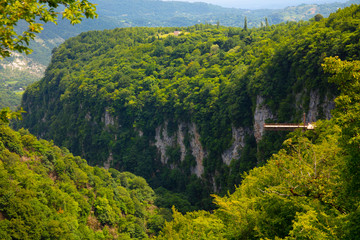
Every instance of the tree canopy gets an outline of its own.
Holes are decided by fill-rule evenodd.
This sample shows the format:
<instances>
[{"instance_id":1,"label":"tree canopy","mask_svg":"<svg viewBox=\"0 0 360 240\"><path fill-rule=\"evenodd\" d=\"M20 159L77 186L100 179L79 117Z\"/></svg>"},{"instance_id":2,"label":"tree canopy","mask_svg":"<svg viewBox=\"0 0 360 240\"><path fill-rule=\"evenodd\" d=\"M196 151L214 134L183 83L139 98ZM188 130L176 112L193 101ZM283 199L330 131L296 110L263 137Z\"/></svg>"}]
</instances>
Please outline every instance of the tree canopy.
<instances>
[{"instance_id":1,"label":"tree canopy","mask_svg":"<svg viewBox=\"0 0 360 240\"><path fill-rule=\"evenodd\" d=\"M357 239L359 235L360 198L359 191L359 107L359 61L342 61L337 57L325 58L324 70L332 75L330 80L338 85L341 93L335 100L337 106L334 112L334 119L323 121L317 121L315 130L306 132L296 131L284 142L283 147L278 153L273 155L264 166L255 168L249 172L234 193L224 197L214 196L215 202L218 207L212 214L201 211L188 213L184 215L173 209L174 220L166 224L157 239L200 239L225 239Z\"/></svg>"},{"instance_id":2,"label":"tree canopy","mask_svg":"<svg viewBox=\"0 0 360 240\"><path fill-rule=\"evenodd\" d=\"M178 193L170 194L166 189L158 188L161 199L154 199L153 192L144 179L130 174L88 166L84 160L44 140L38 140L23 128L16 133L8 127L8 119L17 116L6 109L0 113L0 159L4 159L0 165L0 233L8 238L48 238L48 233L54 236L73 238L77 236L111 238L122 237L143 238L159 229L164 219L148 210L154 209L152 201L168 206L172 203L181 204L182 210L173 210L173 221L166 223L157 239L356 239L360 234L359 222L360 216L359 166L360 152L360 121L359 28L360 6L354 5L319 21L289 23L247 30L200 24L185 28L145 28L119 29L84 33L67 41L54 51L53 59L44 78L27 89L24 95L23 104L27 112L25 124L38 134L58 142L87 157L90 163L102 165L105 161L120 170L128 170L146 177L155 186L161 185ZM280 121L288 119L297 121L299 111L308 110L315 95L310 92L318 94L321 101L335 97L336 106L331 120L318 120L313 131L294 131L284 142L279 136L265 135L257 143L251 135L254 112L261 107L257 99L264 97L263 103ZM231 133L236 127L248 132L241 154L228 165L223 162L222 153L228 150L235 138ZM155 141L160 138L168 140L184 128L190 128L196 124L198 131L183 131L184 145L177 142L166 147L167 161L161 162ZM208 151L203 161L204 172L199 178L190 171L198 164L190 151L194 140ZM182 213L194 209L189 202L198 207L209 207L208 200L203 197L211 191L226 192L236 183L233 194L213 195L215 207L212 212L200 211ZM182 146L188 153L181 159ZM277 151L277 142L283 142L281 150ZM180 35L175 36L174 31L180 31ZM43 219L43 224L35 224Z\"/></svg>"},{"instance_id":3,"label":"tree canopy","mask_svg":"<svg viewBox=\"0 0 360 240\"><path fill-rule=\"evenodd\" d=\"M337 12L320 21L296 22L247 29L200 24L191 27L175 28L128 28L87 32L68 40L54 51L52 60L43 79L29 87L23 95L23 107L27 113L23 125L34 133L69 148L75 154L81 155L92 164L102 165L111 156L113 167L131 172L146 178L154 188L161 186L179 193L186 193L188 200L202 208L212 206L208 198L210 192L217 191L225 193L241 181L241 173L263 163L280 148L286 134L266 133L261 140L255 141L253 129L254 114L259 107L258 96L264 99L263 105L268 108L279 122L299 122L303 112L308 112L311 106L317 118L324 118L330 111L326 104L337 92L335 84L328 82L328 76L321 66L326 56L338 56L344 60L359 59L358 27L359 23L359 6L355 5ZM165 165L161 160L157 148L154 144L156 132L167 131L169 137L175 137L182 123L184 127L184 148L175 142L164 150L168 160ZM194 136L191 125L196 124L196 131L200 136L197 144L207 151L202 160L203 174L199 179L192 170L199 164L193 154L192 140ZM223 153L230 149L235 139L233 128L243 133L243 144L237 156L225 163ZM177 36L173 35L176 30L182 32ZM187 203L180 203L187 209Z\"/></svg>"},{"instance_id":4,"label":"tree canopy","mask_svg":"<svg viewBox=\"0 0 360 240\"><path fill-rule=\"evenodd\" d=\"M0 114L0 239L146 239L158 231L165 220L163 215L170 216L166 210L156 208L153 204L155 197L154 192L144 179L128 172L121 173L114 169L107 170L97 167L90 167L85 160L73 155L65 148L60 148L50 142L37 138L24 129L17 131L12 130L8 125L8 120L19 117L20 112L12 112L8 109L2 109Z\"/></svg>"}]
</instances>

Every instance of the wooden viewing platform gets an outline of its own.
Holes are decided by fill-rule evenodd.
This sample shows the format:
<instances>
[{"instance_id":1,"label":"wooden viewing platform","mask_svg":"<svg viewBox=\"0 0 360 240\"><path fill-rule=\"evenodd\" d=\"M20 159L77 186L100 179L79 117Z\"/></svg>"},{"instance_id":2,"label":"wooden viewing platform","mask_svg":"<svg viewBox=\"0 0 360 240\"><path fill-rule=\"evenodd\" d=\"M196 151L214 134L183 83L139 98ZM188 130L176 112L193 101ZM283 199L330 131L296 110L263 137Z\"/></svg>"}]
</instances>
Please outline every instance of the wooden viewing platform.
<instances>
[{"instance_id":1,"label":"wooden viewing platform","mask_svg":"<svg viewBox=\"0 0 360 240\"><path fill-rule=\"evenodd\" d=\"M314 125L310 123L306 124L298 124L280 123L265 123L264 126L264 130L277 131L293 131L300 128L301 129L308 130L312 130L316 127Z\"/></svg>"}]
</instances>

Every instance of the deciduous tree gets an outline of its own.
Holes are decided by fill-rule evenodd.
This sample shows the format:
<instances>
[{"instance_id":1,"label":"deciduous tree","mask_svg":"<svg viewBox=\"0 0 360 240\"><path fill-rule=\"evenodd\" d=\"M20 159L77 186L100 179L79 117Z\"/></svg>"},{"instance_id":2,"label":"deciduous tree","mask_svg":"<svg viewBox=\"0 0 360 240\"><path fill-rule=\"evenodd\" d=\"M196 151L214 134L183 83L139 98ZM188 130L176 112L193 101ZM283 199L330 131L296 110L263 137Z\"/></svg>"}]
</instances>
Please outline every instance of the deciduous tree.
<instances>
[{"instance_id":1,"label":"deciduous tree","mask_svg":"<svg viewBox=\"0 0 360 240\"><path fill-rule=\"evenodd\" d=\"M12 51L23 52L27 54L31 53L32 50L28 47L30 40L34 39L42 30L43 23L50 22L57 23L57 18L59 15L69 20L71 24L75 24L80 23L82 18L92 18L97 17L95 5L85 0L7 0L0 3L0 58L11 56L10 55ZM27 28L22 32L15 28L21 20L27 23ZM63 6L62 11L58 13L60 6Z\"/></svg>"}]
</instances>

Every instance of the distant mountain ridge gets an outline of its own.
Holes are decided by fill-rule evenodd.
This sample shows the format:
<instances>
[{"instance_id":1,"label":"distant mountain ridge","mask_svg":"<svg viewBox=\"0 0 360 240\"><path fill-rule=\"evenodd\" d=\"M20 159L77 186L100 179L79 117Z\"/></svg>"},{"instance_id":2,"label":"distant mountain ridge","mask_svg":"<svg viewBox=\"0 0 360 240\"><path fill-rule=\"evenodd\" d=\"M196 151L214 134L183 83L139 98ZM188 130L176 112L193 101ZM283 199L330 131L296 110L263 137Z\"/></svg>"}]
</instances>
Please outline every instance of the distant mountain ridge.
<instances>
[{"instance_id":1,"label":"distant mountain ridge","mask_svg":"<svg viewBox=\"0 0 360 240\"><path fill-rule=\"evenodd\" d=\"M15 56L0 62L0 88L5 96L1 97L5 99L18 99L11 104L13 107L19 104L19 97L16 97L14 92L41 78L42 74L37 73L34 76L33 66L38 66L42 73L43 73L50 60L52 49L69 38L77 35L82 32L93 30L97 30L112 29L118 27L123 27L146 26L150 27L167 26L189 26L201 23L219 24L224 26L243 27L244 23L244 18L247 17L248 27L259 27L265 23L265 17L270 24L276 24L281 22L292 21L307 20L320 13L325 17L336 10L356 3L360 3L360 0L351 0L344 3L336 3L316 5L302 5L295 7L290 7L283 9L270 9L254 10L227 8L201 2L193 3L174 1L146 0L94 0L93 2L97 4L98 19L92 20L85 19L80 25L72 26L66 21L60 19L57 26L51 23L45 24L43 32L30 44L34 52L27 56L23 55ZM6 104L0 101L0 107L5 107ZM10 69L9 66L15 66ZM19 63L14 65L15 62Z\"/></svg>"}]
</instances>

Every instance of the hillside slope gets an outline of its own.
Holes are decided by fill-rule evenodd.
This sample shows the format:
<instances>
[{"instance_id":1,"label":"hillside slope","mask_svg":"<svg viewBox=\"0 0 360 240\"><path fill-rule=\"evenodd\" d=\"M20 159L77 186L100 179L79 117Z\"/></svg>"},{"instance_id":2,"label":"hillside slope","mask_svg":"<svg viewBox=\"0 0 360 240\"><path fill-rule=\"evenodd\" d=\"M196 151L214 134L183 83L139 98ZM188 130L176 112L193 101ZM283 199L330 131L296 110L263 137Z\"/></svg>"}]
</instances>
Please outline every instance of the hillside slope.
<instances>
[{"instance_id":1,"label":"hillside slope","mask_svg":"<svg viewBox=\"0 0 360 240\"><path fill-rule=\"evenodd\" d=\"M73 152L86 158L91 165L109 166L145 177L153 187L162 186L173 191L185 193L191 203L203 208L210 207L210 202L203 200L212 192L225 192L240 183L242 172L262 163L279 149L286 133L265 133L263 127L264 121L291 122L300 122L305 111L308 122L330 117L330 110L334 107L332 100L337 93L334 85L328 83L328 75L324 73L321 64L326 56L338 56L345 60L359 59L358 6L354 5L318 21L281 24L246 31L240 28L229 28L201 24L185 28L135 28L88 32L68 40L55 51L50 65L43 80L29 87L24 94L22 105L27 112L23 123L33 134L52 140L57 144L68 147ZM182 34L175 36L174 30L181 30Z\"/></svg>"},{"instance_id":2,"label":"hillside slope","mask_svg":"<svg viewBox=\"0 0 360 240\"><path fill-rule=\"evenodd\" d=\"M97 167L90 167L85 160L74 156L67 149L57 147L51 142L40 140L23 129L17 132L11 129L6 123L9 112L6 108L0 111L0 233L1 239L136 239L145 239L156 232L164 221L163 217L157 213L158 209L154 207L153 202L155 198L154 192L148 185L145 180L130 173L121 173L113 169L107 170Z\"/></svg>"},{"instance_id":3,"label":"hillside slope","mask_svg":"<svg viewBox=\"0 0 360 240\"><path fill-rule=\"evenodd\" d=\"M151 27L162 26L175 26L177 27L194 25L200 23L220 24L225 26L244 27L244 18L247 17L248 27L259 27L266 24L265 17L269 24L277 24L281 22L292 21L307 20L313 17L317 14L321 14L325 17L339 8L346 7L353 3L359 3L359 0L352 0L345 3L339 3L315 5L302 5L295 7L290 7L283 9L269 10L265 9L261 10L231 9L203 3L169 2L163 1L141 0L106 0L98 1L93 2L98 4L97 11L99 15L99 19L85 20L80 25L72 26L66 21L60 19L58 25L52 24L45 24L43 32L31 43L31 47L35 51L30 55L15 55L11 58L0 61L0 88L9 93L15 101L15 105L19 105L19 97L11 93L18 92L20 88L25 89L27 85L43 77L44 71L50 60L52 49L60 44L65 40L86 31L93 30L97 30L112 29L118 27L124 27L147 26ZM4 102L0 100L0 105L10 106L8 102ZM20 22L18 28L24 27Z\"/></svg>"}]
</instances>

